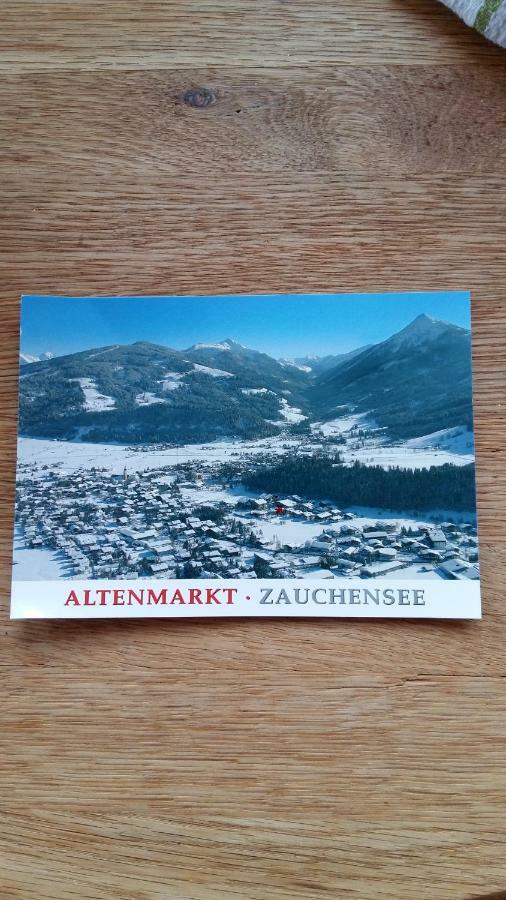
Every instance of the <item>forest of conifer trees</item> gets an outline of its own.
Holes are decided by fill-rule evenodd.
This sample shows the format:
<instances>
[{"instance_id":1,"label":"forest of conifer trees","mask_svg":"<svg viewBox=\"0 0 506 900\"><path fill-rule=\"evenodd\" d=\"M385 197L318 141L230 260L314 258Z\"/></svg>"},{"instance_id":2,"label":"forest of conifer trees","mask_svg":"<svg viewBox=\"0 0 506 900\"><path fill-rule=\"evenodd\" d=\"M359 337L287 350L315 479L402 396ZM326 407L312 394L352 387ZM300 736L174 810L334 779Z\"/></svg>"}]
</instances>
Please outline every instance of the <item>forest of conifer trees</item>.
<instances>
[{"instance_id":1,"label":"forest of conifer trees","mask_svg":"<svg viewBox=\"0 0 506 900\"><path fill-rule=\"evenodd\" d=\"M248 488L281 496L295 494L312 499L325 499L333 501L341 507L356 506L378 507L384 509L422 511L444 509L467 512L475 510L475 465L457 466L449 464L416 470L397 468L385 469L379 466L367 466L358 462L348 467L342 463L340 455L329 457L321 455L310 458L286 456L274 466L260 467L253 471L243 480Z\"/></svg>"}]
</instances>

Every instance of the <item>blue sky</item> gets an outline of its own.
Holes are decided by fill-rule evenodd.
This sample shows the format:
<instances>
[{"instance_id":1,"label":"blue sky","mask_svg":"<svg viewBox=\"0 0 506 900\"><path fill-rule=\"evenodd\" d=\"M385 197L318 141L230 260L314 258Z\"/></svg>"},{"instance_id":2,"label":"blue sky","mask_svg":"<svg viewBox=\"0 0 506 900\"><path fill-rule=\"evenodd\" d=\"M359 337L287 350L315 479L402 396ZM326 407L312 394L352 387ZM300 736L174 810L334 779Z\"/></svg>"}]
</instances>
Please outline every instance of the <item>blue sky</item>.
<instances>
[{"instance_id":1,"label":"blue sky","mask_svg":"<svg viewBox=\"0 0 506 900\"><path fill-rule=\"evenodd\" d=\"M228 338L276 357L336 354L385 339L408 324L420 313L470 328L469 300L467 292L430 292L420 293L293 295L261 295L253 297L172 297L76 298L25 296L22 302L22 352L37 356L46 351L59 355L112 344L126 344L143 339L182 350L197 342L216 342Z\"/></svg>"}]
</instances>

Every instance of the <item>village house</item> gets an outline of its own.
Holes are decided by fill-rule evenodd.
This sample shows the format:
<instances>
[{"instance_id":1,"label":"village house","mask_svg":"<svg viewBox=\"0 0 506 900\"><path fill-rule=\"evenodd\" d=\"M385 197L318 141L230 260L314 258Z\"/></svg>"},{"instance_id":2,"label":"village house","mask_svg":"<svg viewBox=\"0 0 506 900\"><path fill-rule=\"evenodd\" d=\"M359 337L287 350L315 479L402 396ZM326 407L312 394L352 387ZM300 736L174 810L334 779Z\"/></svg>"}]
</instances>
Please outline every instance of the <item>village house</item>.
<instances>
[{"instance_id":1,"label":"village house","mask_svg":"<svg viewBox=\"0 0 506 900\"><path fill-rule=\"evenodd\" d=\"M445 535L442 529L432 529L427 532L427 539L430 546L435 550L445 550L447 542Z\"/></svg>"}]
</instances>

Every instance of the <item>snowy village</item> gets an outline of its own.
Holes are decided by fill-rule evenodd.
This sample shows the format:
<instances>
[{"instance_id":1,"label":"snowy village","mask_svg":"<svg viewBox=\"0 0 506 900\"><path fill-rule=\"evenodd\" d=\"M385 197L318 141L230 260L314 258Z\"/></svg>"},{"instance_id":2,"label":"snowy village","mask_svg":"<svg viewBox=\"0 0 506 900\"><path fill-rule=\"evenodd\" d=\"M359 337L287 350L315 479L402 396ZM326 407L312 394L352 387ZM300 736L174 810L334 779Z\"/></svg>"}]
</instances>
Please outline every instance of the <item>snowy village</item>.
<instances>
[{"instance_id":1,"label":"snowy village","mask_svg":"<svg viewBox=\"0 0 506 900\"><path fill-rule=\"evenodd\" d=\"M468 299L406 295L402 301L380 295L359 300L353 297L195 298L193 308L186 298L72 300L85 332L81 335L63 325L57 354L40 352L40 306L33 297L23 301L23 338L28 348L39 347L39 355L21 355L17 488L13 580L171 578L233 579L294 578L298 579L367 578L479 580L474 463L470 337ZM213 337L227 322L247 343ZM105 344L99 309L107 319L117 340ZM449 313L452 321L425 313L427 304L433 312ZM283 335L283 357L279 357L279 334ZM362 302L368 317L357 315ZM165 344L145 339L165 337Z\"/></svg>"},{"instance_id":2,"label":"snowy village","mask_svg":"<svg viewBox=\"0 0 506 900\"><path fill-rule=\"evenodd\" d=\"M116 471L101 467L98 453L95 466L67 472L63 463L20 462L18 467L16 529L24 549L15 554L14 579L56 577L72 579L155 578L332 578L336 577L379 578L395 573L397 578L479 579L476 524L472 521L425 521L409 518L388 517L383 513L362 515L337 508L333 501L251 492L240 483L245 468L252 465L250 455L228 464L197 459L154 468ZM255 462L272 461L272 454L263 453ZM143 457L131 448L131 459Z\"/></svg>"}]
</instances>

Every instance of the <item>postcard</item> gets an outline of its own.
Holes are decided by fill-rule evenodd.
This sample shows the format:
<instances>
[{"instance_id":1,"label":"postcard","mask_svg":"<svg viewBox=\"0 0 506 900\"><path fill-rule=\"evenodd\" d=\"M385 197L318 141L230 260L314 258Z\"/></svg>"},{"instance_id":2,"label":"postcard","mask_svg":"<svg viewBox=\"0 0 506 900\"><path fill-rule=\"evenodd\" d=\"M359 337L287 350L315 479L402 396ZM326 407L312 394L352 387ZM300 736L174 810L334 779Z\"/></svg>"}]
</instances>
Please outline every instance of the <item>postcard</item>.
<instances>
[{"instance_id":1,"label":"postcard","mask_svg":"<svg viewBox=\"0 0 506 900\"><path fill-rule=\"evenodd\" d=\"M21 316L18 452L11 614L15 618L291 616L476 619L481 615L474 462L470 301L469 293L444 291L419 293L226 296L96 297L23 296Z\"/></svg>"}]
</instances>

